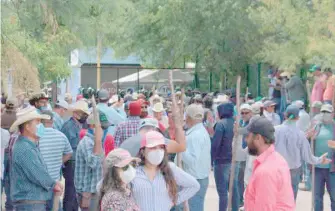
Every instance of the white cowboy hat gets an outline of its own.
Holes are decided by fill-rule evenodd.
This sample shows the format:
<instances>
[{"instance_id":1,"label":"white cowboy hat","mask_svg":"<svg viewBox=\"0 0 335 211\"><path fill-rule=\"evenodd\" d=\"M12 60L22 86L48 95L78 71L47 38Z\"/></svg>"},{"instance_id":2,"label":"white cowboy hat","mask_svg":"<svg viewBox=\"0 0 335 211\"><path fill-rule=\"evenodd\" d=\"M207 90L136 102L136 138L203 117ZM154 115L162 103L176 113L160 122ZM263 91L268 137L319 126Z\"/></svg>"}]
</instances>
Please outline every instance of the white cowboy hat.
<instances>
[{"instance_id":1,"label":"white cowboy hat","mask_svg":"<svg viewBox=\"0 0 335 211\"><path fill-rule=\"evenodd\" d=\"M165 110L162 103L160 102L159 102L155 104L154 105L152 109L152 111L157 112L161 112L165 111Z\"/></svg>"},{"instance_id":2,"label":"white cowboy hat","mask_svg":"<svg viewBox=\"0 0 335 211\"><path fill-rule=\"evenodd\" d=\"M9 130L11 132L13 132L17 130L19 125L34 119L50 119L50 117L51 116L38 113L37 109L35 107L31 106L32 107L29 107L19 110L16 115L16 120L12 125Z\"/></svg>"},{"instance_id":3,"label":"white cowboy hat","mask_svg":"<svg viewBox=\"0 0 335 211\"><path fill-rule=\"evenodd\" d=\"M221 103L228 102L229 101L229 97L226 95L218 95L218 97L212 101L216 102L214 103Z\"/></svg>"},{"instance_id":4,"label":"white cowboy hat","mask_svg":"<svg viewBox=\"0 0 335 211\"><path fill-rule=\"evenodd\" d=\"M292 75L293 74L287 71L285 71L281 73L280 76L282 77L286 77L290 78Z\"/></svg>"},{"instance_id":5,"label":"white cowboy hat","mask_svg":"<svg viewBox=\"0 0 335 211\"><path fill-rule=\"evenodd\" d=\"M90 115L91 112L88 107L88 103L82 100L79 100L81 101L77 101L74 105L71 106L71 110L74 111L82 111L88 115Z\"/></svg>"}]
</instances>

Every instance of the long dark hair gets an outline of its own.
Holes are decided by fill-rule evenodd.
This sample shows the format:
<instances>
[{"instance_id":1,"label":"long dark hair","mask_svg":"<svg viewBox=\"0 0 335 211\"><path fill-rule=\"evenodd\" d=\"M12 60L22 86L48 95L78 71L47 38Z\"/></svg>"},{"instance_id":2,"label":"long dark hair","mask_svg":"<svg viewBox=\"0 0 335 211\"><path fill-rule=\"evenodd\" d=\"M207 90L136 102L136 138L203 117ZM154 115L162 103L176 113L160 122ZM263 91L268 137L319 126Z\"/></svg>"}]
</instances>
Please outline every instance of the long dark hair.
<instances>
[{"instance_id":1,"label":"long dark hair","mask_svg":"<svg viewBox=\"0 0 335 211\"><path fill-rule=\"evenodd\" d=\"M99 191L99 196L98 210L101 210L101 204L103 196L110 190L112 189L114 190L118 190L122 192L124 192L126 191L122 185L123 185L123 183L119 175L118 169L119 168L114 166L109 168L108 168L104 175L101 187Z\"/></svg>"},{"instance_id":2,"label":"long dark hair","mask_svg":"<svg viewBox=\"0 0 335 211\"><path fill-rule=\"evenodd\" d=\"M162 161L158 166L158 167L162 173L163 177L164 177L169 194L170 197L173 203L176 204L177 200L177 184L171 169L168 162L168 154L165 148L164 151L164 157ZM144 152L144 148L141 148L139 152L139 157L141 160L140 166L141 165L145 165L145 159Z\"/></svg>"}]
</instances>

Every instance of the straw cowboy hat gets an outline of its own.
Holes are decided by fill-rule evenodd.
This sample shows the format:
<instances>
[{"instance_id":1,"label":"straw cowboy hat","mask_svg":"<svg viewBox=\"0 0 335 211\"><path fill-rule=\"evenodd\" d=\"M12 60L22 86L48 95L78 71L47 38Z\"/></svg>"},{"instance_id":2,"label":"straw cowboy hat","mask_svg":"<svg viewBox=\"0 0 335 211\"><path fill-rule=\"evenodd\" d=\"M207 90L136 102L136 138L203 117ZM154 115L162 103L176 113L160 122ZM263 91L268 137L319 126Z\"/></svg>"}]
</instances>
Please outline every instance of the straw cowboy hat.
<instances>
[{"instance_id":1,"label":"straw cowboy hat","mask_svg":"<svg viewBox=\"0 0 335 211\"><path fill-rule=\"evenodd\" d=\"M215 99L213 100L215 104L216 103L221 103L228 102L229 101L229 97L226 95L220 95Z\"/></svg>"},{"instance_id":2,"label":"straw cowboy hat","mask_svg":"<svg viewBox=\"0 0 335 211\"><path fill-rule=\"evenodd\" d=\"M11 132L13 132L17 130L19 125L20 125L31 120L36 119L50 119L50 116L42 114L39 113L35 107L29 107L22 109L18 111L16 115L17 119L16 120L12 125L9 130Z\"/></svg>"},{"instance_id":3,"label":"straw cowboy hat","mask_svg":"<svg viewBox=\"0 0 335 211\"><path fill-rule=\"evenodd\" d=\"M73 106L72 104L71 110L74 111L81 111L87 114L88 115L90 115L91 112L88 107L88 103L84 101L80 100L82 101L77 101Z\"/></svg>"},{"instance_id":4,"label":"straw cowboy hat","mask_svg":"<svg viewBox=\"0 0 335 211\"><path fill-rule=\"evenodd\" d=\"M153 106L152 110L155 112L161 112L165 111L165 110L162 103L160 102L158 103L157 103Z\"/></svg>"},{"instance_id":5,"label":"straw cowboy hat","mask_svg":"<svg viewBox=\"0 0 335 211\"><path fill-rule=\"evenodd\" d=\"M286 77L290 78L292 75L293 74L287 71L285 71L281 73L280 76L282 77Z\"/></svg>"},{"instance_id":6,"label":"straw cowboy hat","mask_svg":"<svg viewBox=\"0 0 335 211\"><path fill-rule=\"evenodd\" d=\"M36 93L31 96L29 100L29 103L32 105L39 100L43 99L47 100L50 98L43 92L39 92L41 93Z\"/></svg>"}]
</instances>

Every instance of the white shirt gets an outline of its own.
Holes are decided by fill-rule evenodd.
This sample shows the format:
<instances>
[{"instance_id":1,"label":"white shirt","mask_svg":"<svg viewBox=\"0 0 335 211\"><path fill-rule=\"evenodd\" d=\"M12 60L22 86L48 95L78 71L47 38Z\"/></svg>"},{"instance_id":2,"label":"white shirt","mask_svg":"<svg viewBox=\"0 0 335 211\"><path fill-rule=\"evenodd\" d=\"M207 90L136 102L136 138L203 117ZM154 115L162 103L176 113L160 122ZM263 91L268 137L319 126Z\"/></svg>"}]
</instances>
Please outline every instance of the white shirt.
<instances>
[{"instance_id":1,"label":"white shirt","mask_svg":"<svg viewBox=\"0 0 335 211\"><path fill-rule=\"evenodd\" d=\"M267 112L265 109L263 113L264 115L273 125L274 126L280 125L281 123L281 122L280 118L278 114L273 112L274 113Z\"/></svg>"},{"instance_id":2,"label":"white shirt","mask_svg":"<svg viewBox=\"0 0 335 211\"><path fill-rule=\"evenodd\" d=\"M297 124L297 127L304 132L305 132L309 129L311 122L309 114L304 110L300 110L299 115L299 119L296 124Z\"/></svg>"},{"instance_id":3,"label":"white shirt","mask_svg":"<svg viewBox=\"0 0 335 211\"><path fill-rule=\"evenodd\" d=\"M4 160L4 149L8 147L8 145L10 137L10 133L6 130L1 128L1 137L0 141L1 149L0 148L1 152L0 161L1 162L0 169L0 176L1 180L3 178Z\"/></svg>"}]
</instances>

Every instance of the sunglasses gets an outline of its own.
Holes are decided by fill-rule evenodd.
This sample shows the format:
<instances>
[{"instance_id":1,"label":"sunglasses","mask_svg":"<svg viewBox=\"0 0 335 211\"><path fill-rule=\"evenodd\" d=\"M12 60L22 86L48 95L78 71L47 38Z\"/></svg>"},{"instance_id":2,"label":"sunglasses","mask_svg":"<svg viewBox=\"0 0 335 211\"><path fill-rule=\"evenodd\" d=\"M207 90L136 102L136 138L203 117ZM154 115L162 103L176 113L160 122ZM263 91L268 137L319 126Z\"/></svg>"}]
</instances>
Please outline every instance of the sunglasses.
<instances>
[{"instance_id":1,"label":"sunglasses","mask_svg":"<svg viewBox=\"0 0 335 211\"><path fill-rule=\"evenodd\" d=\"M132 161L132 162L125 166L121 168L123 171L127 171L130 166L134 167L135 169L138 165L138 163L134 161Z\"/></svg>"}]
</instances>

